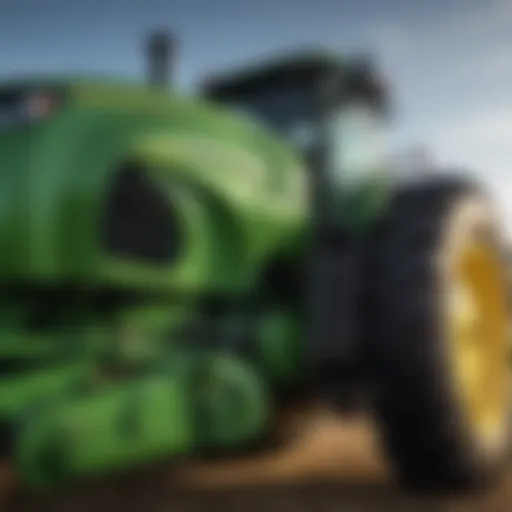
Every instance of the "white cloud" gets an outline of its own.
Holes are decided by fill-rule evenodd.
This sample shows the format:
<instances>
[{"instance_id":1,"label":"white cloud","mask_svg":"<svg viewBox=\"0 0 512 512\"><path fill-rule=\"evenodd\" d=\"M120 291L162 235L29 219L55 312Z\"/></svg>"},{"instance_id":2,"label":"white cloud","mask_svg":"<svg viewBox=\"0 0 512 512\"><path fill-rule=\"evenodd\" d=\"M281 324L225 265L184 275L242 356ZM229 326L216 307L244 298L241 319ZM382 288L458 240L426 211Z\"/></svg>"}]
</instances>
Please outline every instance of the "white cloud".
<instances>
[{"instance_id":1,"label":"white cloud","mask_svg":"<svg viewBox=\"0 0 512 512\"><path fill-rule=\"evenodd\" d=\"M467 9L431 23L411 25L401 22L385 22L374 30L374 45L379 48L382 64L392 75L392 85L401 111L402 123L394 135L395 145L400 147L421 143L432 149L437 160L448 166L461 166L475 173L478 178L493 191L500 207L505 214L512 234L512 29L512 2L508 0L491 0L476 6L467 4Z\"/></svg>"}]
</instances>

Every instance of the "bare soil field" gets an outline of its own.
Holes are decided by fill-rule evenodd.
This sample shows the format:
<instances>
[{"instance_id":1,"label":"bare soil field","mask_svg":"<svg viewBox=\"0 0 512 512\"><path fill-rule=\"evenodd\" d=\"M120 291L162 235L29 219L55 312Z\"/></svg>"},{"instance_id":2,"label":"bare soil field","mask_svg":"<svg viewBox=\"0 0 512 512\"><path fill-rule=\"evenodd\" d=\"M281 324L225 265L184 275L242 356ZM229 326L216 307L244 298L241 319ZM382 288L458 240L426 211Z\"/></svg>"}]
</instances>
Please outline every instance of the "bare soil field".
<instances>
[{"instance_id":1,"label":"bare soil field","mask_svg":"<svg viewBox=\"0 0 512 512\"><path fill-rule=\"evenodd\" d=\"M281 428L291 441L278 451L223 462L193 463L173 470L167 465L138 473L80 485L58 495L36 496L17 488L14 476L6 466L0 474L0 510L8 512L102 512L106 511L147 512L245 512L372 512L376 511L407 512L512 512L512 475L497 488L478 496L443 498L407 495L395 485L384 456L379 449L375 431L369 420L353 417L342 420L328 411L315 410L290 414Z\"/></svg>"}]
</instances>

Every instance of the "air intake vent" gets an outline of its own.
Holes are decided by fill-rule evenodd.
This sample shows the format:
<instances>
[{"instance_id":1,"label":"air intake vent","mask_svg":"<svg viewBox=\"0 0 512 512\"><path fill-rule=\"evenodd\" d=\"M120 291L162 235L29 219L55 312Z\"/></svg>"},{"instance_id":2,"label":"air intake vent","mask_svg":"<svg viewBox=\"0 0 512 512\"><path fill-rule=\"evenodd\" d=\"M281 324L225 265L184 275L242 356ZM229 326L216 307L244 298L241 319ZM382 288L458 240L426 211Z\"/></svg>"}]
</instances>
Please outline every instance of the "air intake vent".
<instances>
[{"instance_id":1,"label":"air intake vent","mask_svg":"<svg viewBox=\"0 0 512 512\"><path fill-rule=\"evenodd\" d=\"M111 254L125 259L154 264L168 264L176 258L180 245L179 226L177 216L169 197L155 185L142 167L130 166L121 169L115 177L107 194L107 200L102 229L102 239L103 247Z\"/></svg>"}]
</instances>

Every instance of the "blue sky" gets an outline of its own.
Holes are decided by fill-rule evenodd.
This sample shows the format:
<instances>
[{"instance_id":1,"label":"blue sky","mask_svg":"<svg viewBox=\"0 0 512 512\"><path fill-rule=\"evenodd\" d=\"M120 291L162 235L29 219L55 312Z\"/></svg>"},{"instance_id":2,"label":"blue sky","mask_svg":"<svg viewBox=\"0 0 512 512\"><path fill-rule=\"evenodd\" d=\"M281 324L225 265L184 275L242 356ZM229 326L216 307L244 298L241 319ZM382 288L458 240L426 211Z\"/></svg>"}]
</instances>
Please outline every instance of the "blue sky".
<instances>
[{"instance_id":1,"label":"blue sky","mask_svg":"<svg viewBox=\"0 0 512 512\"><path fill-rule=\"evenodd\" d=\"M182 40L178 83L187 88L202 74L212 70L228 68L255 58L302 46L319 45L341 51L373 51L392 86L396 104L396 117L392 129L392 145L398 149L420 143L430 147L441 164L465 166L491 188L512 224L512 19L512 0L361 0L132 0L0 0L0 76L39 71L105 72L140 78L145 70L139 44L149 28L164 26L174 30Z\"/></svg>"}]
</instances>

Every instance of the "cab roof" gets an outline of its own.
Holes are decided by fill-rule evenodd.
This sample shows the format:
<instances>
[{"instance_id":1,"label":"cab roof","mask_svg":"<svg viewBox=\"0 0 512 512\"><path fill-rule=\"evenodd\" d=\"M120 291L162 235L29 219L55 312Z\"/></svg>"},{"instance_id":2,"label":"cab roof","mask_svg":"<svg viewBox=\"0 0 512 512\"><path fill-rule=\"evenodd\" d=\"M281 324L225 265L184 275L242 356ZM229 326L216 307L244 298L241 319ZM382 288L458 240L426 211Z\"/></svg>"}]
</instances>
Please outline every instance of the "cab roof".
<instances>
[{"instance_id":1,"label":"cab roof","mask_svg":"<svg viewBox=\"0 0 512 512\"><path fill-rule=\"evenodd\" d=\"M298 53L252 65L237 71L211 75L203 80L202 91L206 96L220 99L234 95L248 93L268 86L291 81L318 83L325 79L332 80L340 95L348 89L362 91L382 101L384 94L384 87L371 62L366 59L359 59L349 60L332 53L311 51Z\"/></svg>"}]
</instances>

